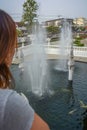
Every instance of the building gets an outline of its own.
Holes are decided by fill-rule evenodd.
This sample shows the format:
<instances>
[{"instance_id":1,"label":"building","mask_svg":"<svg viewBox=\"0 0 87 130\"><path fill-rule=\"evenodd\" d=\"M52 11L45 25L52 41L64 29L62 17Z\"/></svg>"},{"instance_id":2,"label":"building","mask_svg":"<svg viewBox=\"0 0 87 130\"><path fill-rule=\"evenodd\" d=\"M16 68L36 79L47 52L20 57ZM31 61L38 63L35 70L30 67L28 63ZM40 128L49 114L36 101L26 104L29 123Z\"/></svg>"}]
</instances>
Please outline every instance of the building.
<instances>
[{"instance_id":1,"label":"building","mask_svg":"<svg viewBox=\"0 0 87 130\"><path fill-rule=\"evenodd\" d=\"M81 18L75 18L73 21L74 25L77 26L87 26L87 19L85 18L79 17Z\"/></svg>"},{"instance_id":2,"label":"building","mask_svg":"<svg viewBox=\"0 0 87 130\"><path fill-rule=\"evenodd\" d=\"M73 19L69 19L59 18L60 19L55 19L47 21L44 22L45 27L53 26L57 27L61 27L63 23L65 20L69 22L71 24L73 24Z\"/></svg>"}]
</instances>

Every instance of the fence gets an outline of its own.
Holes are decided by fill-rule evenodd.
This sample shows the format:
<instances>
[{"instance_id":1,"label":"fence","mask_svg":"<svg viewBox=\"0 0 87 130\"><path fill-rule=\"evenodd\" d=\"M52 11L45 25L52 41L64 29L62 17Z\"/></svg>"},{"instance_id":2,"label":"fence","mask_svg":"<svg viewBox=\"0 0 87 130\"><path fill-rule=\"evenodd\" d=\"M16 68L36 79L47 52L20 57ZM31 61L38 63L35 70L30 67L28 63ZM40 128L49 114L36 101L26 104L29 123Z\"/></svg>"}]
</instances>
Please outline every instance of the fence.
<instances>
[{"instance_id":1,"label":"fence","mask_svg":"<svg viewBox=\"0 0 87 130\"><path fill-rule=\"evenodd\" d=\"M87 47L81 47L73 46L73 52L74 56L87 57ZM62 50L60 46L54 45L50 45L48 46L49 45L45 46L46 53L49 54L59 54L60 52L60 50ZM21 53L22 49L24 53L24 55L29 55L27 54L31 53L31 46L33 45L28 45L26 46L21 47L17 50L20 51L18 53ZM63 51L64 51L66 52L64 53L69 53L70 48L68 47L63 47ZM65 52L61 52L63 53ZM19 55L20 55L21 54L19 54Z\"/></svg>"}]
</instances>

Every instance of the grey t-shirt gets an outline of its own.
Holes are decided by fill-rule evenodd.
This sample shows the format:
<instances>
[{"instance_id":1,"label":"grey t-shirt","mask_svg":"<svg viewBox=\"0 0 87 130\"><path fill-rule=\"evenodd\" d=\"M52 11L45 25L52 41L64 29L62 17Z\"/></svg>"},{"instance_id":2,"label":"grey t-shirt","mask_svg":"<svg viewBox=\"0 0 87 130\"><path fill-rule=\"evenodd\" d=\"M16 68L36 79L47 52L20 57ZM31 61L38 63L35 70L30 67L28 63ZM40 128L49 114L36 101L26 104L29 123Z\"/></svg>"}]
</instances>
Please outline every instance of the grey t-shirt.
<instances>
[{"instance_id":1,"label":"grey t-shirt","mask_svg":"<svg viewBox=\"0 0 87 130\"><path fill-rule=\"evenodd\" d=\"M19 94L15 91L7 89L0 89L0 130L30 130L31 127L34 119L34 111L29 104L28 100Z\"/></svg>"}]
</instances>

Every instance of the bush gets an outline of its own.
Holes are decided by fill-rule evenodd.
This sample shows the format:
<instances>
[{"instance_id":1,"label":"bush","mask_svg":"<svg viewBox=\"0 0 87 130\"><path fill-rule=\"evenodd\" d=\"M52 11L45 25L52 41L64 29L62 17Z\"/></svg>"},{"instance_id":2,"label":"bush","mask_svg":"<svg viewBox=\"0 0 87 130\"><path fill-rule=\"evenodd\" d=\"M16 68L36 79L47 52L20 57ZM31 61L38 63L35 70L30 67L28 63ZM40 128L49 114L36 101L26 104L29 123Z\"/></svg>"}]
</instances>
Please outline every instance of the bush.
<instances>
[{"instance_id":1,"label":"bush","mask_svg":"<svg viewBox=\"0 0 87 130\"><path fill-rule=\"evenodd\" d=\"M76 38L76 40L74 42L75 45L78 46L84 46L84 44L80 42L80 39Z\"/></svg>"}]
</instances>

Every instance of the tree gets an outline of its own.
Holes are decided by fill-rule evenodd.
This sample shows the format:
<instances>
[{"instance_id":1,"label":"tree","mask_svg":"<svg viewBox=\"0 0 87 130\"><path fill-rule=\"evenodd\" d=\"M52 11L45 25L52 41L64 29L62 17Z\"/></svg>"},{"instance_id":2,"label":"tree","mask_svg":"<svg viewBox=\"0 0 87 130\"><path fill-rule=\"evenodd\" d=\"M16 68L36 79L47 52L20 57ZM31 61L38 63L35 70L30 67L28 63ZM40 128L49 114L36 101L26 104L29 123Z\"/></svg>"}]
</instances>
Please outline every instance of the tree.
<instances>
[{"instance_id":1,"label":"tree","mask_svg":"<svg viewBox=\"0 0 87 130\"><path fill-rule=\"evenodd\" d=\"M46 29L48 33L48 34L55 35L53 34L58 34L59 32L59 28L54 26L50 26L46 28Z\"/></svg>"},{"instance_id":2,"label":"tree","mask_svg":"<svg viewBox=\"0 0 87 130\"><path fill-rule=\"evenodd\" d=\"M34 18L38 17L37 16L38 5L35 0L26 0L26 2L24 2L23 7L23 14L22 19L25 24L25 22L30 26L31 26L33 22Z\"/></svg>"},{"instance_id":3,"label":"tree","mask_svg":"<svg viewBox=\"0 0 87 130\"><path fill-rule=\"evenodd\" d=\"M23 35L22 31L18 29L16 29L17 33L17 36L20 37Z\"/></svg>"}]
</instances>

